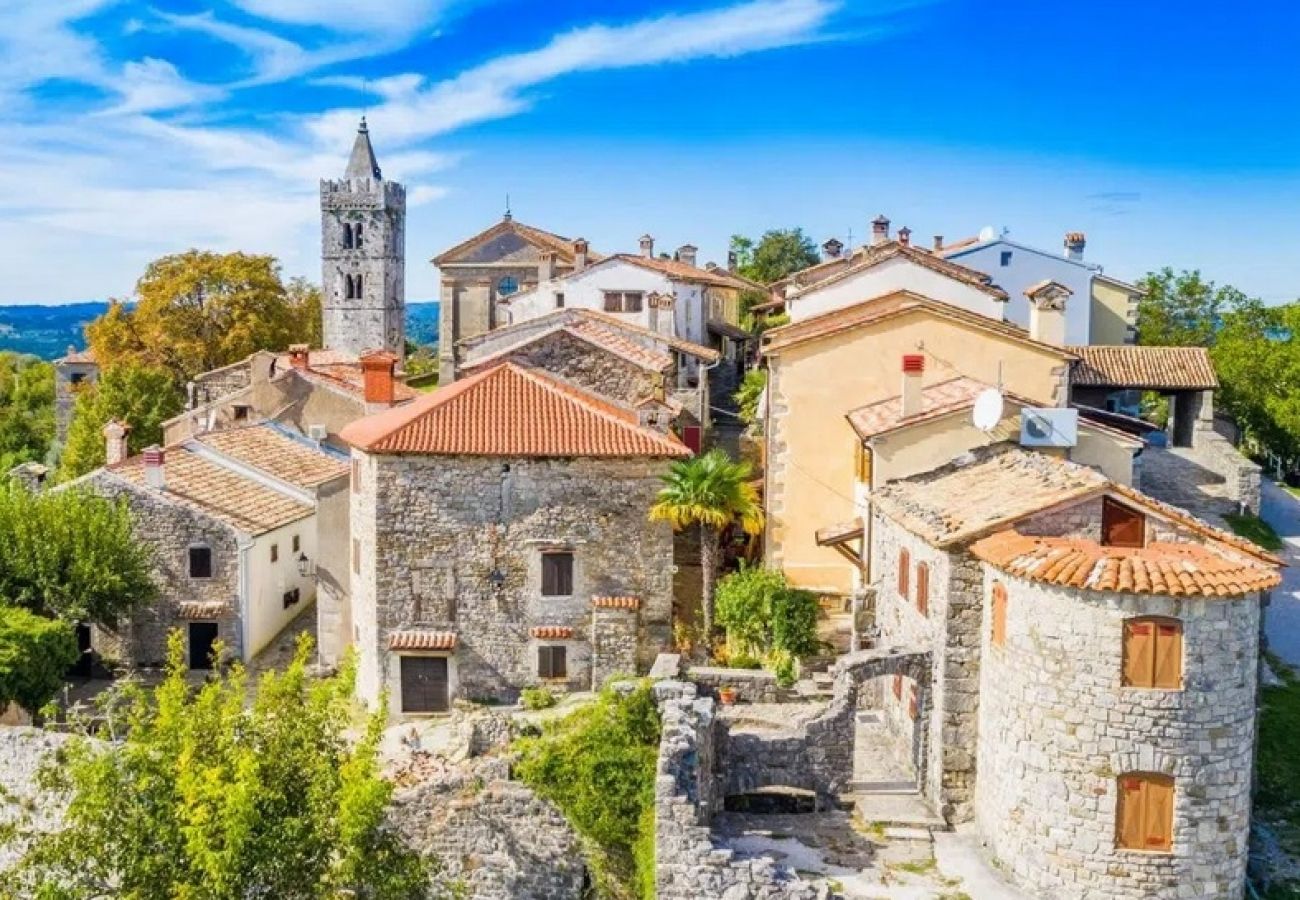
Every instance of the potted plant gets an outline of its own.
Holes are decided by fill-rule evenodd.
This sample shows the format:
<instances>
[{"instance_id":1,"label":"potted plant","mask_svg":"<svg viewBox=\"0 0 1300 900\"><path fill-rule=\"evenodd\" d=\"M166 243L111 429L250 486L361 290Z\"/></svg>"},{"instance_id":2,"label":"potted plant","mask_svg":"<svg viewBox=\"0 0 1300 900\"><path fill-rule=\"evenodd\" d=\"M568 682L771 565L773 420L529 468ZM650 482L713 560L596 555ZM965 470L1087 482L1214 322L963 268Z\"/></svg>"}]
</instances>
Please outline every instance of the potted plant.
<instances>
[{"instance_id":1,"label":"potted plant","mask_svg":"<svg viewBox=\"0 0 1300 900\"><path fill-rule=\"evenodd\" d=\"M737 692L734 686L728 685L723 685L718 692L720 700L723 705L733 705L737 697Z\"/></svg>"}]
</instances>

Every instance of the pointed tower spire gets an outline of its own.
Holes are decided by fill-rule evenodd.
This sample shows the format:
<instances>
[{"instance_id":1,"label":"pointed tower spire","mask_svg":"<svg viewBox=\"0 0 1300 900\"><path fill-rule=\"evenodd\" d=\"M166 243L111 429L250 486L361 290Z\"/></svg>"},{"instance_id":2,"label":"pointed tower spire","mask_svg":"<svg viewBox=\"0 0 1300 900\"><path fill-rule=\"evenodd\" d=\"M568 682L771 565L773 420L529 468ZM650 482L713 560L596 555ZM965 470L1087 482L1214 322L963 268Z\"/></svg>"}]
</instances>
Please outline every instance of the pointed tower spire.
<instances>
[{"instance_id":1,"label":"pointed tower spire","mask_svg":"<svg viewBox=\"0 0 1300 900\"><path fill-rule=\"evenodd\" d=\"M362 116L357 135L345 174L348 179L372 178L376 180L382 180L382 175L370 141L366 119Z\"/></svg>"}]
</instances>

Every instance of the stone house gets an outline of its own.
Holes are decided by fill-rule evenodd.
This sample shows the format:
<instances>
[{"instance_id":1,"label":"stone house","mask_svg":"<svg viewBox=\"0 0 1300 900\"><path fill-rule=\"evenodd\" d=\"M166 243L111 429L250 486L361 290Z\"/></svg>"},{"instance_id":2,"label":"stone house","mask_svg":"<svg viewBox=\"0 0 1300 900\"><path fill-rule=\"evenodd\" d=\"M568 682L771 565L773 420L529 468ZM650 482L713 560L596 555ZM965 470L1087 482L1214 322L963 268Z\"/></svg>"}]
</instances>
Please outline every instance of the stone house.
<instances>
[{"instance_id":1,"label":"stone house","mask_svg":"<svg viewBox=\"0 0 1300 900\"><path fill-rule=\"evenodd\" d=\"M721 360L717 350L642 328L604 313L583 309L565 309L461 341L457 348L457 378L509 360L543 370L627 406L649 403L659 404L674 424L674 431L694 450L699 451L702 431L710 425L710 375Z\"/></svg>"},{"instance_id":2,"label":"stone house","mask_svg":"<svg viewBox=\"0 0 1300 900\"><path fill-rule=\"evenodd\" d=\"M55 377L55 442L61 446L66 440L68 428L71 421L78 393L83 389L97 382L99 375L99 367L92 350L78 350L70 345L65 355L53 361Z\"/></svg>"},{"instance_id":3,"label":"stone house","mask_svg":"<svg viewBox=\"0 0 1300 900\"><path fill-rule=\"evenodd\" d=\"M115 422L106 427L109 464L71 483L104 496L120 498L129 506L137 539L151 548L159 600L114 631L96 631L91 647L102 656L130 665L153 666L164 661L168 634L178 628L185 634L191 667L210 668L212 644L220 639L235 657L248 662L317 597L317 590L346 592L346 571L336 571L331 561L345 558L347 538L347 462L344 456L271 423L254 424L190 438L165 448L153 447L134 457L126 457L126 429Z\"/></svg>"},{"instance_id":4,"label":"stone house","mask_svg":"<svg viewBox=\"0 0 1300 900\"><path fill-rule=\"evenodd\" d=\"M1111 898L1242 897L1246 865L1261 608L1266 591L1280 582L1277 557L1081 465L1001 442L872 491L872 568L879 645L907 656L928 655L926 677L896 676L877 687L881 718L894 758L912 767L919 795L950 823L972 822L995 857L1027 889L1080 900Z\"/></svg>"},{"instance_id":5,"label":"stone house","mask_svg":"<svg viewBox=\"0 0 1300 900\"><path fill-rule=\"evenodd\" d=\"M636 411L546 373L508 361L466 377L412 403L353 423L341 435L352 447L351 639L358 649L358 692L372 705L387 689L393 717L444 711L454 697L512 699L523 686L545 685L560 689L591 689L613 674L644 671L671 639L673 543L670 527L646 518L670 461L690 455L678 438L642 423Z\"/></svg>"}]
</instances>

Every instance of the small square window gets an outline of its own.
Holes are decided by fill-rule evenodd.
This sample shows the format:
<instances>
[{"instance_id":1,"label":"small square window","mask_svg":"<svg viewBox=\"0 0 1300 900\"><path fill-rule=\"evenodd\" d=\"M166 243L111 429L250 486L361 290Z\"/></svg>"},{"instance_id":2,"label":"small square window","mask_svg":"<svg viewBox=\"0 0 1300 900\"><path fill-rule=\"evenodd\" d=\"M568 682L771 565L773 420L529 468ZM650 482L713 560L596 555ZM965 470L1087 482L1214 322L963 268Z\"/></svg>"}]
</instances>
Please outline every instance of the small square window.
<instances>
[{"instance_id":1,"label":"small square window","mask_svg":"<svg viewBox=\"0 0 1300 900\"><path fill-rule=\"evenodd\" d=\"M546 645L538 647L538 677L545 679L567 678L567 649L563 646Z\"/></svg>"},{"instance_id":2,"label":"small square window","mask_svg":"<svg viewBox=\"0 0 1300 900\"><path fill-rule=\"evenodd\" d=\"M1002 267L1006 267L1010 266L1013 254L1012 251L1001 251L1000 258L1000 264Z\"/></svg>"},{"instance_id":3,"label":"small square window","mask_svg":"<svg viewBox=\"0 0 1300 900\"><path fill-rule=\"evenodd\" d=\"M555 308L565 308L565 295L562 291L555 294Z\"/></svg>"},{"instance_id":4,"label":"small square window","mask_svg":"<svg viewBox=\"0 0 1300 900\"><path fill-rule=\"evenodd\" d=\"M292 551L296 553L300 552L300 536L295 534L292 538Z\"/></svg>"},{"instance_id":5,"label":"small square window","mask_svg":"<svg viewBox=\"0 0 1300 900\"><path fill-rule=\"evenodd\" d=\"M237 421L247 420L249 418L250 410L249 406L241 404L237 404L233 406L233 418Z\"/></svg>"},{"instance_id":6,"label":"small square window","mask_svg":"<svg viewBox=\"0 0 1300 900\"><path fill-rule=\"evenodd\" d=\"M278 562L278 544L273 543L270 547L270 561L274 563Z\"/></svg>"},{"instance_id":7,"label":"small square window","mask_svg":"<svg viewBox=\"0 0 1300 900\"><path fill-rule=\"evenodd\" d=\"M543 596L571 596L573 592L573 552L548 552L543 554L541 559L542 573L542 588L541 592Z\"/></svg>"},{"instance_id":8,"label":"small square window","mask_svg":"<svg viewBox=\"0 0 1300 900\"><path fill-rule=\"evenodd\" d=\"M289 591L288 591L283 594L283 606L286 610L300 601L300 588L295 588Z\"/></svg>"},{"instance_id":9,"label":"small square window","mask_svg":"<svg viewBox=\"0 0 1300 900\"><path fill-rule=\"evenodd\" d=\"M189 570L189 578L212 578L212 553L211 548L204 546L194 546L189 548L188 554Z\"/></svg>"}]
</instances>

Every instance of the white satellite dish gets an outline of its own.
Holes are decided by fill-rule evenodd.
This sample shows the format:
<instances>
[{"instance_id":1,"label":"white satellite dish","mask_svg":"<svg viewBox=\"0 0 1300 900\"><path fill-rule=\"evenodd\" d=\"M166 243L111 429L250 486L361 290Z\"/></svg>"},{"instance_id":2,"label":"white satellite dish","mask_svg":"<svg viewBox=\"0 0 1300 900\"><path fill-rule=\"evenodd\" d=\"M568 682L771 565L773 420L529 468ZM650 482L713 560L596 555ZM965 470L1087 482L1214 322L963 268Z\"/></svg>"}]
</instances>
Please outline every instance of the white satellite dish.
<instances>
[{"instance_id":1,"label":"white satellite dish","mask_svg":"<svg viewBox=\"0 0 1300 900\"><path fill-rule=\"evenodd\" d=\"M981 242L985 242L993 240L997 235L996 229L991 225L983 227L979 232L978 237Z\"/></svg>"},{"instance_id":2,"label":"white satellite dish","mask_svg":"<svg viewBox=\"0 0 1300 900\"><path fill-rule=\"evenodd\" d=\"M972 419L974 426L984 432L991 432L1003 418L1004 408L1003 394L997 388L988 388L978 395L973 406Z\"/></svg>"}]
</instances>

